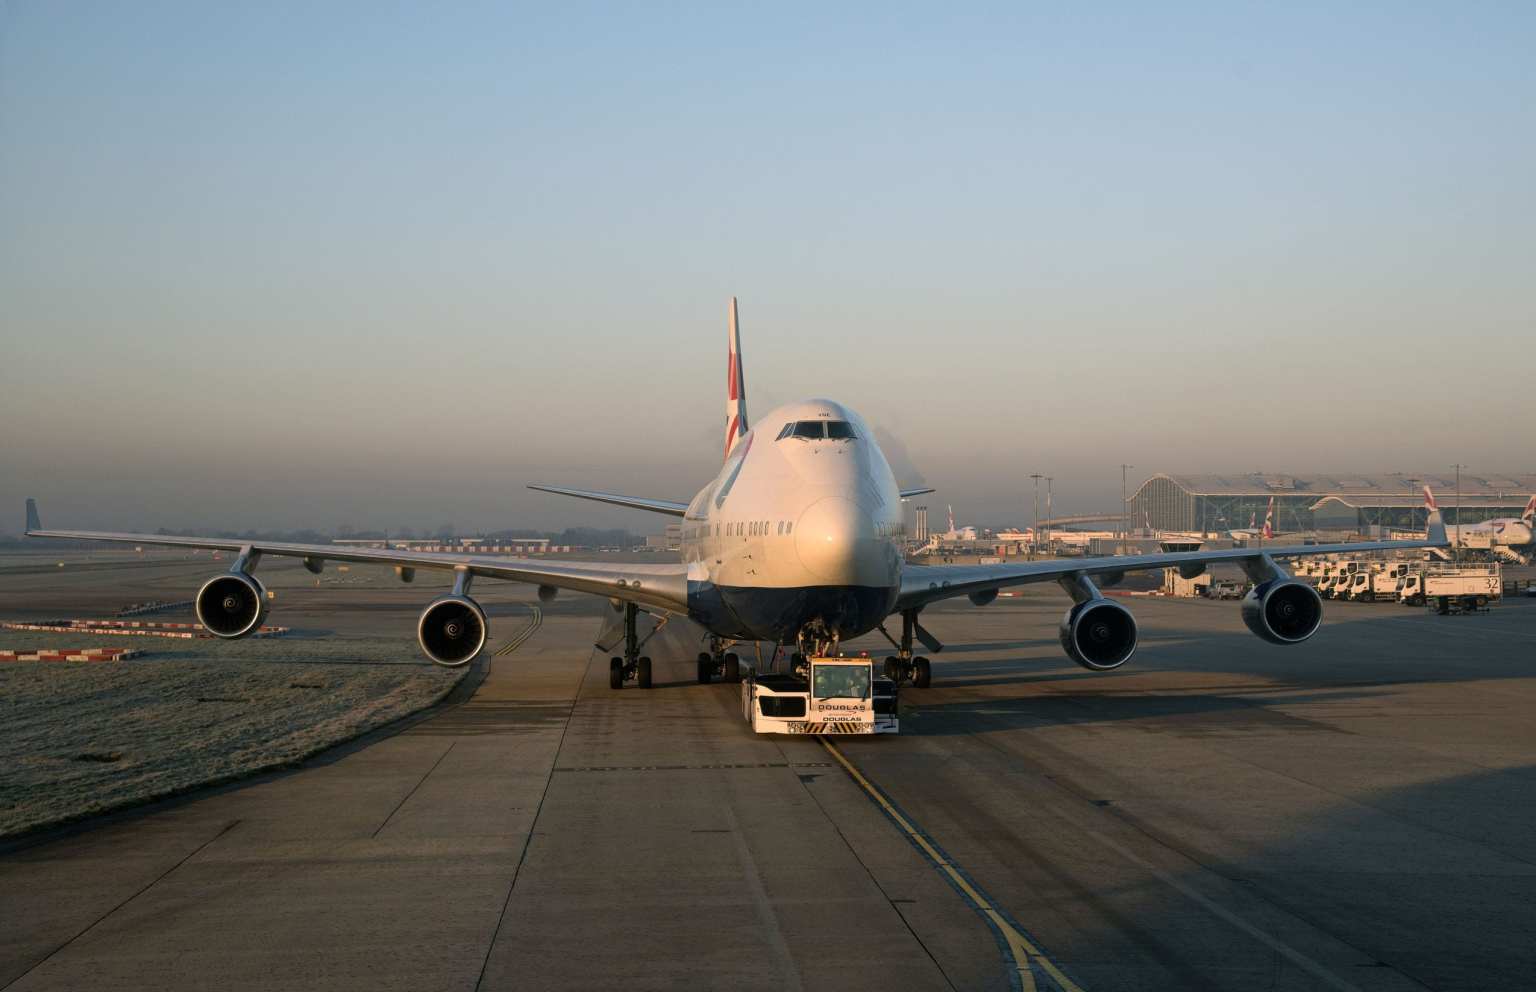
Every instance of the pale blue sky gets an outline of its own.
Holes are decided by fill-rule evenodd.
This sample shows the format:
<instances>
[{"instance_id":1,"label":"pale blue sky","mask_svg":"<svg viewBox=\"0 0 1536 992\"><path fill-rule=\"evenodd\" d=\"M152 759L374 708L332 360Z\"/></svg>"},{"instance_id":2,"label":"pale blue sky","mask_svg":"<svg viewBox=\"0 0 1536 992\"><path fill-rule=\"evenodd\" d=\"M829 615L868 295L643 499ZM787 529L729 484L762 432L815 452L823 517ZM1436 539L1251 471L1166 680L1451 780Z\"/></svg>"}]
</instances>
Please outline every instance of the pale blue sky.
<instances>
[{"instance_id":1,"label":"pale blue sky","mask_svg":"<svg viewBox=\"0 0 1536 992\"><path fill-rule=\"evenodd\" d=\"M1141 5L1065 8L729 7L9 2L0 5L0 507L36 494L59 526L556 526L585 522L653 529L654 518L522 492L523 482L562 482L686 499L715 468L722 426L725 298L741 296L750 410L809 395L836 395L903 440L917 469L967 521L1026 522L1030 471L1056 475L1059 509L1104 508L1118 497L1120 461L1150 470L1416 470L1463 462L1485 471L1536 471L1531 393L1536 334L1536 8L1529 4Z\"/></svg>"}]
</instances>

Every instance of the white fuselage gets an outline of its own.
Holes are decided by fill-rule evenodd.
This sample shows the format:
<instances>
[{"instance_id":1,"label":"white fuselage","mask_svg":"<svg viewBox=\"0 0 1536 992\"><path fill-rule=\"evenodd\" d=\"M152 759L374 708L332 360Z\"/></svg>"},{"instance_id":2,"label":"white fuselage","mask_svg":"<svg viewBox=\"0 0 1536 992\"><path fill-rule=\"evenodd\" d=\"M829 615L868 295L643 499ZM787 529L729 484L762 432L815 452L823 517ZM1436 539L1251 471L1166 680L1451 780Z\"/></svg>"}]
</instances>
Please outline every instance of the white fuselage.
<instances>
[{"instance_id":1,"label":"white fuselage","mask_svg":"<svg viewBox=\"0 0 1536 992\"><path fill-rule=\"evenodd\" d=\"M1495 546L1515 548L1525 548L1531 546L1536 535L1531 523L1522 518L1497 518L1485 521L1458 525L1453 524L1448 527L1448 535L1454 545L1472 548L1489 548Z\"/></svg>"},{"instance_id":2,"label":"white fuselage","mask_svg":"<svg viewBox=\"0 0 1536 992\"><path fill-rule=\"evenodd\" d=\"M806 628L845 638L871 630L891 611L900 587L905 517L896 480L868 425L856 413L834 401L817 399L783 406L762 417L734 446L717 476L691 500L682 524L682 556L689 566L690 614L718 635L791 641Z\"/></svg>"}]
</instances>

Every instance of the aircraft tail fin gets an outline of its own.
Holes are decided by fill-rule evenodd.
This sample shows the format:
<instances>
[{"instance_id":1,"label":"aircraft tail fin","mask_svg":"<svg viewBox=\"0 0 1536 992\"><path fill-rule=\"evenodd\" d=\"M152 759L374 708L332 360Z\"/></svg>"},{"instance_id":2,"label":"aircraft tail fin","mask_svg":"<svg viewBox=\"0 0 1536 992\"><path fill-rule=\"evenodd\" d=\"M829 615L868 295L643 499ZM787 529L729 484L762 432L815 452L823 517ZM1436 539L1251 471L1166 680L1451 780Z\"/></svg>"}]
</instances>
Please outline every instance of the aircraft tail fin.
<instances>
[{"instance_id":1,"label":"aircraft tail fin","mask_svg":"<svg viewBox=\"0 0 1536 992\"><path fill-rule=\"evenodd\" d=\"M1434 496L1429 486L1425 485L1422 490L1425 497L1425 501L1424 505L1427 510L1434 511L1438 509L1438 506Z\"/></svg>"},{"instance_id":2,"label":"aircraft tail fin","mask_svg":"<svg viewBox=\"0 0 1536 992\"><path fill-rule=\"evenodd\" d=\"M1275 498L1271 496L1269 501L1262 533L1263 538L1267 540L1273 538L1274 534L1273 525L1273 521L1275 505Z\"/></svg>"},{"instance_id":3,"label":"aircraft tail fin","mask_svg":"<svg viewBox=\"0 0 1536 992\"><path fill-rule=\"evenodd\" d=\"M1536 524L1536 494L1533 494L1527 503L1521 519L1528 525Z\"/></svg>"},{"instance_id":4,"label":"aircraft tail fin","mask_svg":"<svg viewBox=\"0 0 1536 992\"><path fill-rule=\"evenodd\" d=\"M38 531L42 529L40 518L35 498L26 498L26 532Z\"/></svg>"},{"instance_id":5,"label":"aircraft tail fin","mask_svg":"<svg viewBox=\"0 0 1536 992\"><path fill-rule=\"evenodd\" d=\"M740 345L737 299L733 296L729 305L728 342L728 370L726 418L726 430L724 448L724 456L728 459L736 444L748 431L744 376Z\"/></svg>"}]
</instances>

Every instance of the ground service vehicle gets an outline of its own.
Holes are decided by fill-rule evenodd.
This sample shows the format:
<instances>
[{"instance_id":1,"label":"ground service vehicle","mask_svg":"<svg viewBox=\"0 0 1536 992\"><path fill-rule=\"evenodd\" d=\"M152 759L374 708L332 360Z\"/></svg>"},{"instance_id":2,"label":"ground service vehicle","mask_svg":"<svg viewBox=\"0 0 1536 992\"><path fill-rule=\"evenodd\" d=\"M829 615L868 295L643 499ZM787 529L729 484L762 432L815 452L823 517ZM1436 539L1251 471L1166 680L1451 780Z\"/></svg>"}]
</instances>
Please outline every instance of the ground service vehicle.
<instances>
[{"instance_id":1,"label":"ground service vehicle","mask_svg":"<svg viewBox=\"0 0 1536 992\"><path fill-rule=\"evenodd\" d=\"M1346 598L1357 601L1395 600L1399 598L1399 588L1404 575L1409 571L1409 562L1387 562L1374 565L1368 569L1359 570L1354 573Z\"/></svg>"},{"instance_id":2,"label":"ground service vehicle","mask_svg":"<svg viewBox=\"0 0 1536 992\"><path fill-rule=\"evenodd\" d=\"M1502 575L1499 563L1480 563L1457 565L1428 565L1405 576L1400 589L1400 601L1412 605L1423 605L1434 601L1441 613L1449 612L1453 605L1462 608L1481 608L1502 595Z\"/></svg>"},{"instance_id":3,"label":"ground service vehicle","mask_svg":"<svg viewBox=\"0 0 1536 992\"><path fill-rule=\"evenodd\" d=\"M875 664L870 658L814 657L808 657L795 673L751 675L742 682L743 714L755 732L804 735L897 733L899 729L896 682L877 676Z\"/></svg>"}]
</instances>

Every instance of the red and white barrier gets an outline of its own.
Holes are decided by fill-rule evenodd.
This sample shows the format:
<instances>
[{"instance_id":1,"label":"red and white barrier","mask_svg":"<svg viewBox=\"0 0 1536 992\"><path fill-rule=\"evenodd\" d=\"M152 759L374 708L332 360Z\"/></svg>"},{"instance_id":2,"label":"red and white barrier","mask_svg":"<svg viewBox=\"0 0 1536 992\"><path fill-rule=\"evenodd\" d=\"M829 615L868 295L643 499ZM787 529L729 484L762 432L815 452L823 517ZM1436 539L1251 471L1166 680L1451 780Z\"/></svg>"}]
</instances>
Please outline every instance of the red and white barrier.
<instances>
[{"instance_id":1,"label":"red and white barrier","mask_svg":"<svg viewBox=\"0 0 1536 992\"><path fill-rule=\"evenodd\" d=\"M49 661L74 661L97 662L124 660L140 656L143 652L134 649L118 648L93 648L87 649L23 651L7 650L0 650L0 662Z\"/></svg>"},{"instance_id":2,"label":"red and white barrier","mask_svg":"<svg viewBox=\"0 0 1536 992\"><path fill-rule=\"evenodd\" d=\"M31 623L0 622L0 629L34 631L53 633L83 633L119 636L149 636L184 639L207 639L215 637L200 624L188 623L158 623L149 621L75 620L56 620ZM263 638L281 636L289 632L289 628L277 626L264 626L246 636Z\"/></svg>"}]
</instances>

